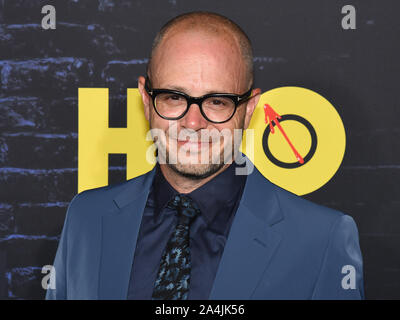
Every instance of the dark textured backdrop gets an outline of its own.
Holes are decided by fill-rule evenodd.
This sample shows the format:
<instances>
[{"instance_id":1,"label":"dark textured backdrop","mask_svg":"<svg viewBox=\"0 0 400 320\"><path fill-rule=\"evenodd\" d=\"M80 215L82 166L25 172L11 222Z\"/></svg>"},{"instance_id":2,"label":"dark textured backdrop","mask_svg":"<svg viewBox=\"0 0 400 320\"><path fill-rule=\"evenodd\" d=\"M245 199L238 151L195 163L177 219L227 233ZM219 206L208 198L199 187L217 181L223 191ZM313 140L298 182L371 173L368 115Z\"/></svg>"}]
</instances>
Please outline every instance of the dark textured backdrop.
<instances>
[{"instance_id":1,"label":"dark textured backdrop","mask_svg":"<svg viewBox=\"0 0 400 320\"><path fill-rule=\"evenodd\" d=\"M249 35L254 45L256 83L264 92L275 87L290 85L306 87L319 93L331 101L343 119L347 135L347 148L343 163L336 175L325 187L305 197L313 201L345 212L353 216L359 228L364 264L366 297L370 299L400 298L400 128L399 122L400 28L400 6L398 1L342 1L338 0L292 1L190 1L78 0L50 1L28 0L0 0L0 297L15 299L43 299L45 292L40 286L42 266L53 262L68 203L77 191L77 87L110 87L110 126L126 125L126 88L137 88L137 77L144 74L152 39L162 24L177 14L198 9L217 11L237 21ZM41 30L41 7L46 4L54 4L57 14L57 30ZM345 31L341 27L341 7L352 3L357 9L357 29ZM112 183L123 179L123 157L112 157L110 173Z\"/></svg>"}]
</instances>

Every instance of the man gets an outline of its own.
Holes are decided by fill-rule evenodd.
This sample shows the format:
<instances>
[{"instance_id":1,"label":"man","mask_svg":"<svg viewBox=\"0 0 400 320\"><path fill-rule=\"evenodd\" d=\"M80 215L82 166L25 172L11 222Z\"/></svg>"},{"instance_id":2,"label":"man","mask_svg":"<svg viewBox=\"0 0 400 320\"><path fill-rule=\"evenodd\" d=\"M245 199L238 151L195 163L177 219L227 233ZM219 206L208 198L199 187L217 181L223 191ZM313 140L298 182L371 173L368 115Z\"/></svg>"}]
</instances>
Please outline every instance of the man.
<instances>
[{"instance_id":1,"label":"man","mask_svg":"<svg viewBox=\"0 0 400 320\"><path fill-rule=\"evenodd\" d=\"M48 289L47 299L363 299L362 262L356 226L352 218L337 211L311 203L271 183L245 158L248 175L236 174L245 168L239 162L238 144L233 140L235 130L246 129L260 97L260 89L253 89L252 51L249 39L235 23L220 15L204 12L195 12L176 17L162 28L154 42L146 76L139 78L138 85L144 106L144 111L158 149L158 163L150 172L120 184L86 191L77 195L70 204L54 264L56 275L56 289ZM213 139L224 131L223 139Z\"/></svg>"}]
</instances>

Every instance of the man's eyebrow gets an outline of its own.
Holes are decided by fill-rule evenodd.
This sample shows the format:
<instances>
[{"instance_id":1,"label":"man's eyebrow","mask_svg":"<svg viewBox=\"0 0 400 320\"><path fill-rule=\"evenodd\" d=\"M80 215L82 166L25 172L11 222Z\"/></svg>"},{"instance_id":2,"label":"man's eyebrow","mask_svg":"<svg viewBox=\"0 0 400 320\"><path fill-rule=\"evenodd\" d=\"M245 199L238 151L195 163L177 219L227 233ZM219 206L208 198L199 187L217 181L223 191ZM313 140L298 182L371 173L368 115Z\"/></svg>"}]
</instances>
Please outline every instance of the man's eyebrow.
<instances>
[{"instance_id":1,"label":"man's eyebrow","mask_svg":"<svg viewBox=\"0 0 400 320\"><path fill-rule=\"evenodd\" d=\"M178 91L185 93L185 94L189 95L189 94L185 88L178 86L167 86L166 89ZM203 95L213 94L220 93L229 93L225 91L221 91L211 90L210 91L206 91Z\"/></svg>"},{"instance_id":2,"label":"man's eyebrow","mask_svg":"<svg viewBox=\"0 0 400 320\"><path fill-rule=\"evenodd\" d=\"M167 86L166 89L178 91L185 93L187 93L186 89L182 87L178 86Z\"/></svg>"}]
</instances>

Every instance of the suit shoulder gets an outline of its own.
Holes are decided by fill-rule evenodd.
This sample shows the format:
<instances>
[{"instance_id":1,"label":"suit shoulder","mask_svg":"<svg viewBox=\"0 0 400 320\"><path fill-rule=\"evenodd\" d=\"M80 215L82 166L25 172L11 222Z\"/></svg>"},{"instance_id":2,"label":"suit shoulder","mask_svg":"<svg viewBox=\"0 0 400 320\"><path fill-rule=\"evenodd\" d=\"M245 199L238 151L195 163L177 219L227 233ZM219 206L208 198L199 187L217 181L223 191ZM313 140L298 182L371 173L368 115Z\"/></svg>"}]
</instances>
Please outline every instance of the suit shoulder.
<instances>
[{"instance_id":1,"label":"suit shoulder","mask_svg":"<svg viewBox=\"0 0 400 320\"><path fill-rule=\"evenodd\" d=\"M303 219L314 219L331 221L331 222L345 215L344 213L338 210L319 204L313 202L295 194L276 185L274 185L275 193L281 208L288 217L288 218Z\"/></svg>"},{"instance_id":2,"label":"suit shoulder","mask_svg":"<svg viewBox=\"0 0 400 320\"><path fill-rule=\"evenodd\" d=\"M143 187L148 179L151 178L152 171L146 173L117 184L99 187L83 191L74 196L68 207L68 212L79 212L79 215L91 216L114 208L113 199L122 194L131 191L133 197L136 191L138 192L143 191Z\"/></svg>"},{"instance_id":3,"label":"suit shoulder","mask_svg":"<svg viewBox=\"0 0 400 320\"><path fill-rule=\"evenodd\" d=\"M345 214L338 210L327 207L313 202L295 194L277 185L264 176L255 166L254 171L248 178L251 186L246 194L253 206L260 209L264 207L264 205L259 205L265 203L266 199L269 199L270 203L275 203L286 220L295 221L301 223L302 221L307 222L326 222L331 223ZM263 193L264 197L260 197Z\"/></svg>"},{"instance_id":4,"label":"suit shoulder","mask_svg":"<svg viewBox=\"0 0 400 320\"><path fill-rule=\"evenodd\" d=\"M284 218L282 226L288 232L295 236L297 240L302 239L303 243L307 243L306 247L315 248L323 244L325 246L331 237L338 238L358 238L358 232L357 226L354 220L350 215L335 209L322 205L313 202L284 189L274 184L272 189Z\"/></svg>"},{"instance_id":5,"label":"suit shoulder","mask_svg":"<svg viewBox=\"0 0 400 320\"><path fill-rule=\"evenodd\" d=\"M318 230L325 232L328 232L341 217L345 216L345 213L313 202L295 194L275 184L265 177L255 168L255 172L252 173L251 183L253 192L249 192L248 195L253 203L258 203L258 205L254 205L255 208L262 208L266 198L269 198L271 202L278 206L279 210L285 221L286 226L292 226L297 229L307 230L318 233ZM260 192L265 194L265 197L260 198Z\"/></svg>"}]
</instances>

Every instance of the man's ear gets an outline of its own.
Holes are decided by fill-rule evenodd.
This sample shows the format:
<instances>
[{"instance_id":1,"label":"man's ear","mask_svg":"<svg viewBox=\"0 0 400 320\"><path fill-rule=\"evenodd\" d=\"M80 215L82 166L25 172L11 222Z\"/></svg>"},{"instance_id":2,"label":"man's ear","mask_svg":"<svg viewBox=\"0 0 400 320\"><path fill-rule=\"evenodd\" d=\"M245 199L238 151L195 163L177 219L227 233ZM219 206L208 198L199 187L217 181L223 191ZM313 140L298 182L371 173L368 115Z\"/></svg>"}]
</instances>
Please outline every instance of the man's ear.
<instances>
[{"instance_id":1,"label":"man's ear","mask_svg":"<svg viewBox=\"0 0 400 320\"><path fill-rule=\"evenodd\" d=\"M244 125L244 129L247 129L249 125L250 121L256 106L257 106L258 103L261 96L261 89L259 88L257 88L252 90L252 97L248 102L246 107L246 111Z\"/></svg>"},{"instance_id":2,"label":"man's ear","mask_svg":"<svg viewBox=\"0 0 400 320\"><path fill-rule=\"evenodd\" d=\"M145 88L145 78L142 76L141 75L138 79L138 87L142 100L144 107L144 113L145 117L149 122L150 115L151 101L150 97L146 91Z\"/></svg>"}]
</instances>

